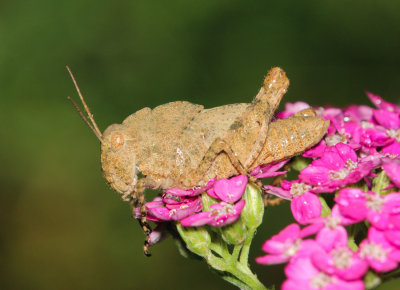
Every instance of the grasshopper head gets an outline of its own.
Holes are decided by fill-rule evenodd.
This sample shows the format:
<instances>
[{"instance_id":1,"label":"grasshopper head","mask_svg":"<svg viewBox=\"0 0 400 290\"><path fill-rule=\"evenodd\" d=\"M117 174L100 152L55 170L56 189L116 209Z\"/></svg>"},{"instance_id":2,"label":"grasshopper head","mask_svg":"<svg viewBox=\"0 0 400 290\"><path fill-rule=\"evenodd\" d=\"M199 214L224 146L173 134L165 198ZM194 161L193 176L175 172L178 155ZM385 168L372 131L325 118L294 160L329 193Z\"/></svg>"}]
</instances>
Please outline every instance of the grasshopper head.
<instances>
[{"instance_id":1,"label":"grasshopper head","mask_svg":"<svg viewBox=\"0 0 400 290\"><path fill-rule=\"evenodd\" d=\"M102 137L101 156L102 170L104 176L113 189L122 194L127 193L135 189L137 180L136 157L133 144L133 139L126 126L118 124L113 124L106 129Z\"/></svg>"}]
</instances>

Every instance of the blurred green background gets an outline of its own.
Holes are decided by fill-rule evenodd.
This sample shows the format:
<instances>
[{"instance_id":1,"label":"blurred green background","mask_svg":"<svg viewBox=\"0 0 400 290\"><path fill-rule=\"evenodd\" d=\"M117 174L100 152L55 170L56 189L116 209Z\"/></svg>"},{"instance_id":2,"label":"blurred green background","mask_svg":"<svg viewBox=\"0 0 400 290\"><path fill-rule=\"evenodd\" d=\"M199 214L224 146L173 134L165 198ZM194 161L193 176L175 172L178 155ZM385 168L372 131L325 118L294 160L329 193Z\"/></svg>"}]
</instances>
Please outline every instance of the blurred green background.
<instances>
[{"instance_id":1,"label":"blurred green background","mask_svg":"<svg viewBox=\"0 0 400 290\"><path fill-rule=\"evenodd\" d=\"M2 0L0 4L0 94L1 98L0 163L1 168L0 221L0 289L235 289L211 273L204 263L185 259L179 255L171 238L152 248L153 258L145 258L142 252L143 234L135 221L131 219L129 207L106 184L100 171L99 142L78 116L66 98L69 94L78 99L65 67L66 63L71 67L101 129L113 123L119 123L130 114L145 106L153 107L174 100L186 100L209 107L238 102L249 102L258 90L269 68L279 66L285 69L291 81L291 86L283 102L303 100L313 105L343 106L352 103L369 103L364 93L365 88L392 101L398 101L400 92L400 1L210 1L98 1ZM288 205L267 209L264 224L257 234L252 251L252 258L263 254L260 247L267 238L289 222ZM254 265L253 269L267 285L283 282L282 267L263 267Z\"/></svg>"}]
</instances>

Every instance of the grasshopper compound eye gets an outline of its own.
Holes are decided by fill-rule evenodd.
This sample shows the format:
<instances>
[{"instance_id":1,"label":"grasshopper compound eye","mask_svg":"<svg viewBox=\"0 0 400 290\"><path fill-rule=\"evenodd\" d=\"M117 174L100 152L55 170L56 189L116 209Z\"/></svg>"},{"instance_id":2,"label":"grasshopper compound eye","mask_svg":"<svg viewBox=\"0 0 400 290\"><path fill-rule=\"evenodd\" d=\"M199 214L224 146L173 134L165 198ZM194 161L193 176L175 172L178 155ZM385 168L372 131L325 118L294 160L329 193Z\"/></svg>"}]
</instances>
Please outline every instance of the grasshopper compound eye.
<instances>
[{"instance_id":1,"label":"grasshopper compound eye","mask_svg":"<svg viewBox=\"0 0 400 290\"><path fill-rule=\"evenodd\" d=\"M112 134L111 139L111 148L113 152L117 152L121 150L125 143L125 139L123 134L119 132L116 132Z\"/></svg>"},{"instance_id":2,"label":"grasshopper compound eye","mask_svg":"<svg viewBox=\"0 0 400 290\"><path fill-rule=\"evenodd\" d=\"M103 134L103 140L101 150L102 170L105 177L111 186L118 192L125 194L134 189L137 181L136 158L133 143L133 139L130 134L129 130L125 125L115 124L108 127Z\"/></svg>"}]
</instances>

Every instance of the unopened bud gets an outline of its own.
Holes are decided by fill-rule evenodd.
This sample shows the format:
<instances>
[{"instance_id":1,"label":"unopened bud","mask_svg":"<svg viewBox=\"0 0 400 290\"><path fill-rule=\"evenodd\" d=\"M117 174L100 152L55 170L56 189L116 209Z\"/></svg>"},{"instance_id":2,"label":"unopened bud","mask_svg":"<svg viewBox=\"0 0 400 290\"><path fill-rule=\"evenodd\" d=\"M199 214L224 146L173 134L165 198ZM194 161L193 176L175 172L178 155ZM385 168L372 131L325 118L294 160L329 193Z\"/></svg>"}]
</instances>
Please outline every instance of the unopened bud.
<instances>
[{"instance_id":1,"label":"unopened bud","mask_svg":"<svg viewBox=\"0 0 400 290\"><path fill-rule=\"evenodd\" d=\"M235 222L229 225L220 228L221 235L224 241L228 244L233 245L237 245L243 243L247 236L247 230L246 226L242 220L243 219L240 219Z\"/></svg>"},{"instance_id":2,"label":"unopened bud","mask_svg":"<svg viewBox=\"0 0 400 290\"><path fill-rule=\"evenodd\" d=\"M248 183L244 194L242 198L246 200L245 206L241 214L241 218L248 228L252 228L254 229L258 227L262 223L264 211L264 204L261 189L257 186L251 183Z\"/></svg>"},{"instance_id":3,"label":"unopened bud","mask_svg":"<svg viewBox=\"0 0 400 290\"><path fill-rule=\"evenodd\" d=\"M186 247L192 252L200 256L205 257L210 254L210 250L211 238L209 233L206 228L202 227L184 227L180 224L177 224L177 229L179 234L186 244Z\"/></svg>"}]
</instances>

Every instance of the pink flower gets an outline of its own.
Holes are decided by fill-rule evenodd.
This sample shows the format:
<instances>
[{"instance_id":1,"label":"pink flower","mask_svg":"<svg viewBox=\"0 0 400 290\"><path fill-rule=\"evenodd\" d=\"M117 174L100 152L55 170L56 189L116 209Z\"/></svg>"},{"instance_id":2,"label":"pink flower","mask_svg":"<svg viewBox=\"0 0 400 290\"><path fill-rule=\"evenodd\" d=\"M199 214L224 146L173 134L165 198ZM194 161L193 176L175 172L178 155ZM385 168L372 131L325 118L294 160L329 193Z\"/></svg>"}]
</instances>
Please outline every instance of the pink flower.
<instances>
[{"instance_id":1,"label":"pink flower","mask_svg":"<svg viewBox=\"0 0 400 290\"><path fill-rule=\"evenodd\" d=\"M344 109L344 114L343 112L344 118L342 119L346 122L351 121L361 122L364 121L370 122L373 116L373 109L370 107L363 105L351 105Z\"/></svg>"},{"instance_id":2,"label":"pink flower","mask_svg":"<svg viewBox=\"0 0 400 290\"><path fill-rule=\"evenodd\" d=\"M299 177L302 182L318 187L320 192L332 192L343 186L357 182L370 173L373 167L373 163L367 159L362 159L358 160L357 154L355 152L350 146L342 143L339 143L334 146L327 147L321 158L313 161L311 165L303 169L300 173Z\"/></svg>"},{"instance_id":3,"label":"pink flower","mask_svg":"<svg viewBox=\"0 0 400 290\"><path fill-rule=\"evenodd\" d=\"M344 280L354 280L361 279L364 275L368 269L368 264L365 260L360 257L358 253L353 251L346 246L342 245L321 251L317 251L312 254L311 258L313 265L321 271L329 275L334 275Z\"/></svg>"},{"instance_id":4,"label":"pink flower","mask_svg":"<svg viewBox=\"0 0 400 290\"><path fill-rule=\"evenodd\" d=\"M381 109L389 111L396 112L400 113L400 109L395 105L382 99L380 96L376 95L373 94L367 91L366 92L366 93L368 97L375 106L379 109Z\"/></svg>"},{"instance_id":5,"label":"pink flower","mask_svg":"<svg viewBox=\"0 0 400 290\"><path fill-rule=\"evenodd\" d=\"M192 215L181 220L182 226L200 226L208 224L212 226L221 227L235 222L239 217L245 205L245 200L241 200L237 202L242 196L246 188L248 181L246 175L242 175L228 179L221 179L215 182L214 187L208 190L207 193L212 197L216 199L220 199L222 202L210 206L210 211L202 212Z\"/></svg>"},{"instance_id":6,"label":"pink flower","mask_svg":"<svg viewBox=\"0 0 400 290\"><path fill-rule=\"evenodd\" d=\"M182 226L201 226L206 224L217 227L221 227L230 224L234 222L239 218L242 211L245 205L245 200L241 200L234 205L223 202L216 204L210 206L211 210L206 212L197 213L183 219L181 221Z\"/></svg>"},{"instance_id":7,"label":"pink flower","mask_svg":"<svg viewBox=\"0 0 400 290\"><path fill-rule=\"evenodd\" d=\"M345 225L349 225L355 223L359 221L343 216L340 211L338 205L334 205L331 211L330 216L317 218L312 221L310 225L306 227L301 230L301 234L303 237L312 235L318 233L317 238L317 242L319 239L319 233L323 233L320 235L324 236L324 231L329 232L331 236L336 235L334 232L336 231L343 232L344 228L342 227Z\"/></svg>"},{"instance_id":8,"label":"pink flower","mask_svg":"<svg viewBox=\"0 0 400 290\"><path fill-rule=\"evenodd\" d=\"M166 228L167 227L167 223L159 223L156 227L150 234L149 245L153 245L162 241L167 237L169 236L169 233Z\"/></svg>"},{"instance_id":9,"label":"pink flower","mask_svg":"<svg viewBox=\"0 0 400 290\"><path fill-rule=\"evenodd\" d=\"M322 290L320 289L329 290L359 290L364 289L364 283L360 280L349 281L343 280L336 276L325 273L314 266L309 257L301 257L296 259L295 259L285 267L285 273L288 278L283 284L281 288L283 290Z\"/></svg>"},{"instance_id":10,"label":"pink flower","mask_svg":"<svg viewBox=\"0 0 400 290\"><path fill-rule=\"evenodd\" d=\"M321 215L321 204L318 197L314 194L309 192L304 192L303 194L293 197L291 204L291 209L293 216L298 223L302 224L306 224L313 220Z\"/></svg>"},{"instance_id":11,"label":"pink flower","mask_svg":"<svg viewBox=\"0 0 400 290\"><path fill-rule=\"evenodd\" d=\"M329 275L335 275L340 278L346 280L352 280L359 279L364 275L368 268L368 264L364 260L360 258L358 254L347 247L348 239L347 232L344 227L340 226L333 227L335 228L325 227L319 231L316 238L321 250L315 251L311 254L311 259L313 263L319 270L324 272Z\"/></svg>"},{"instance_id":12,"label":"pink flower","mask_svg":"<svg viewBox=\"0 0 400 290\"><path fill-rule=\"evenodd\" d=\"M399 142L395 142L390 145L382 149L382 153L388 154L388 155L392 156L391 160L387 160L383 166L383 168L385 172L394 184L398 187L400 187L400 173L399 175L400 169L400 144Z\"/></svg>"},{"instance_id":13,"label":"pink flower","mask_svg":"<svg viewBox=\"0 0 400 290\"><path fill-rule=\"evenodd\" d=\"M371 268L378 272L385 272L390 271L396 269L400 260L400 250L396 248L386 240L384 233L380 231L373 227L371 227L368 232L368 238L360 243L360 256L366 260L369 264Z\"/></svg>"},{"instance_id":14,"label":"pink flower","mask_svg":"<svg viewBox=\"0 0 400 290\"><path fill-rule=\"evenodd\" d=\"M297 256L309 256L311 252L317 249L318 245L315 241L311 240L301 240L301 234L300 227L296 224L293 223L284 228L279 234L275 235L270 239L266 241L262 247L263 251L267 252L267 255L260 257L256 257L256 262L260 264L270 265L284 263L289 261L292 257Z\"/></svg>"},{"instance_id":15,"label":"pink flower","mask_svg":"<svg viewBox=\"0 0 400 290\"><path fill-rule=\"evenodd\" d=\"M151 202L146 203L147 215L148 220L157 222L175 220L180 220L194 213L202 210L202 202L200 197L190 198L186 198L182 199L181 203L172 204L168 204L164 203L160 197L157 197ZM139 207L135 209L135 218L141 218L140 209Z\"/></svg>"},{"instance_id":16,"label":"pink flower","mask_svg":"<svg viewBox=\"0 0 400 290\"><path fill-rule=\"evenodd\" d=\"M313 220L321 215L321 204L318 197L312 193L312 186L308 185L297 180L293 181L289 181L283 180L281 184L282 188L277 187L273 186L267 185L263 187L266 192L273 194L282 198L292 198L291 205L291 210L294 218L301 224L306 224Z\"/></svg>"},{"instance_id":17,"label":"pink flower","mask_svg":"<svg viewBox=\"0 0 400 290\"><path fill-rule=\"evenodd\" d=\"M168 189L163 193L176 196L197 196L203 192L213 187L213 186L215 182L216 178L213 179L208 181L207 185L203 187L197 189L185 190L177 188L172 188Z\"/></svg>"},{"instance_id":18,"label":"pink flower","mask_svg":"<svg viewBox=\"0 0 400 290\"><path fill-rule=\"evenodd\" d=\"M342 214L357 221L361 221L367 219L373 226L383 230L389 228L390 222L390 215L395 214L400 212L400 193L393 193L383 196L381 196L371 191L367 192L354 188L344 188L339 193L335 200L339 207Z\"/></svg>"}]
</instances>

